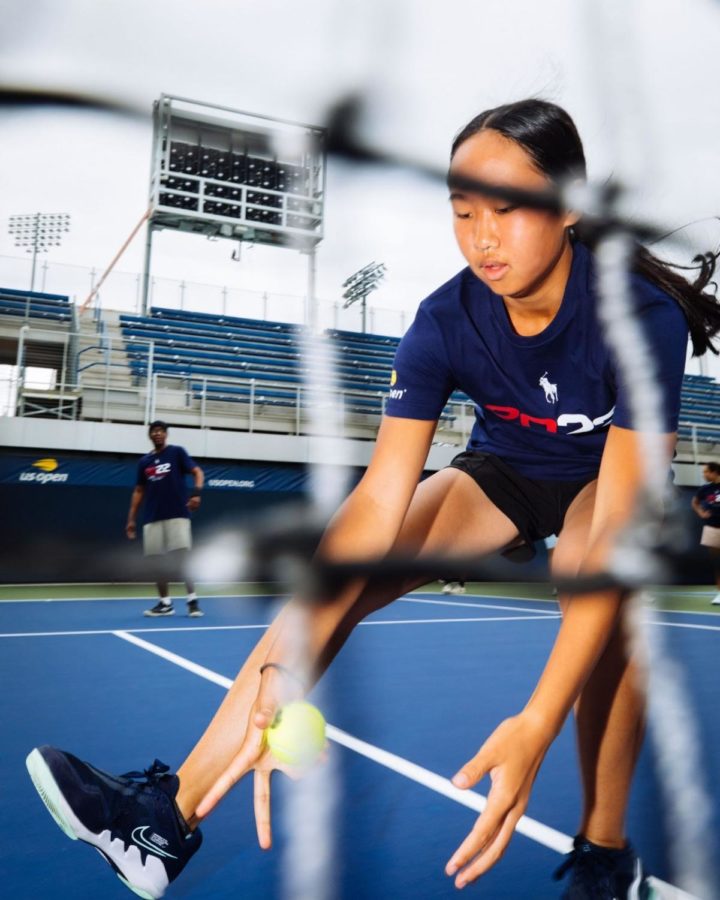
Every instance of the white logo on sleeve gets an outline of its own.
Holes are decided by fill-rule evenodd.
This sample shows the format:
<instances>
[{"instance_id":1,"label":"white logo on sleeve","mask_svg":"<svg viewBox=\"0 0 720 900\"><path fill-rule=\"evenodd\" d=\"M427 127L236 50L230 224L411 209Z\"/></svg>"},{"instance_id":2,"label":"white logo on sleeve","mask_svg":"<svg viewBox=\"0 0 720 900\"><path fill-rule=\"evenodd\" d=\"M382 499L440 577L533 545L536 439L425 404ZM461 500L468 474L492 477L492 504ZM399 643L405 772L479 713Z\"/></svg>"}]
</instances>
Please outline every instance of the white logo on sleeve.
<instances>
[{"instance_id":1,"label":"white logo on sleeve","mask_svg":"<svg viewBox=\"0 0 720 900\"><path fill-rule=\"evenodd\" d=\"M545 398L548 403L554 403L558 402L558 398L557 383L551 383L547 377L548 373L546 372L539 378L539 384L543 389L545 393Z\"/></svg>"}]
</instances>

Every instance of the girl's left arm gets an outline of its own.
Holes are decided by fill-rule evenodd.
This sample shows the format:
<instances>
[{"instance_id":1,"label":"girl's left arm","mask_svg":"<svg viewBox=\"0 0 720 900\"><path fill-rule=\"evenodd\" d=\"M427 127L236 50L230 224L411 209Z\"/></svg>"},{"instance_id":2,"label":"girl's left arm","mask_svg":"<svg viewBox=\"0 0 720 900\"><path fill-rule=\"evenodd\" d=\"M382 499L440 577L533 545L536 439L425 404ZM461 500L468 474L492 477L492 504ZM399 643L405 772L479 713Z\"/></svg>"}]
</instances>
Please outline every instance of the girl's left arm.
<instances>
[{"instance_id":1,"label":"girl's left arm","mask_svg":"<svg viewBox=\"0 0 720 900\"><path fill-rule=\"evenodd\" d=\"M615 625L623 600L622 594L615 589L575 596L568 602L560 629L544 670L530 699L521 713L501 723L473 758L457 774L453 780L457 787L469 788L489 773L492 783L486 807L468 836L449 861L446 870L448 875L456 875L456 886L461 887L485 873L502 855L527 804L534 779L547 750L558 733L604 649ZM641 437L632 430L611 426L602 459L587 549L578 571L586 575L606 569L611 551L620 532L630 519L640 490L642 476ZM666 444L668 467L675 441L675 434L660 436ZM664 471L653 475L664 479Z\"/></svg>"}]
</instances>

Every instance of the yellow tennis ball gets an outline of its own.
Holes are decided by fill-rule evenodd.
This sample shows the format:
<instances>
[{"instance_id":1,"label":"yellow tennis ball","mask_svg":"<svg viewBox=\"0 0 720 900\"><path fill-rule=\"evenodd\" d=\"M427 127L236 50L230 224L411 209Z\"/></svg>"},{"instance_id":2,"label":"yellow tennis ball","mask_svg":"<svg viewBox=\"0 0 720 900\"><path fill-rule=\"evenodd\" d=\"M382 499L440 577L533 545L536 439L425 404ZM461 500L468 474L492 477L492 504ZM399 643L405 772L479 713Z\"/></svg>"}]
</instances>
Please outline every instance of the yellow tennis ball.
<instances>
[{"instance_id":1,"label":"yellow tennis ball","mask_svg":"<svg viewBox=\"0 0 720 900\"><path fill-rule=\"evenodd\" d=\"M276 759L291 766L306 766L314 762L322 751L326 743L325 720L320 710L308 702L298 701L282 707L277 713L271 726L264 731L267 744Z\"/></svg>"}]
</instances>

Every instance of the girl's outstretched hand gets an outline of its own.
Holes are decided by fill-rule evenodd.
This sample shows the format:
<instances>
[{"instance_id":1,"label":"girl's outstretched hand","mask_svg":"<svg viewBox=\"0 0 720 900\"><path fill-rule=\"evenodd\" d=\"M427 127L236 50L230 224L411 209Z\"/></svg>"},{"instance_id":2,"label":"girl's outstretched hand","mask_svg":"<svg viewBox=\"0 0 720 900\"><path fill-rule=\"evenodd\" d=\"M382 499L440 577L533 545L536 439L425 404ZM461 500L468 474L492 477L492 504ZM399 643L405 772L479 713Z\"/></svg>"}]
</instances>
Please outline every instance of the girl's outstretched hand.
<instances>
[{"instance_id":1,"label":"girl's outstretched hand","mask_svg":"<svg viewBox=\"0 0 720 900\"><path fill-rule=\"evenodd\" d=\"M196 816L201 819L208 815L231 788L250 770L254 770L254 811L259 844L262 849L269 849L272 843L270 788L271 773L276 769L280 769L291 777L298 777L297 771L277 761L268 748L263 734L273 721L278 710L289 698L286 684L277 669L268 669L263 675L258 695L250 711L245 738L239 750L226 769L219 777L197 807Z\"/></svg>"},{"instance_id":2,"label":"girl's outstretched hand","mask_svg":"<svg viewBox=\"0 0 720 900\"><path fill-rule=\"evenodd\" d=\"M462 767L452 780L457 788L471 788L488 773L492 782L486 806L470 833L452 856L446 867L446 874L455 877L455 886L461 888L487 872L503 855L518 821L524 813L537 772L554 736L531 714L525 711L500 724L472 759Z\"/></svg>"}]
</instances>

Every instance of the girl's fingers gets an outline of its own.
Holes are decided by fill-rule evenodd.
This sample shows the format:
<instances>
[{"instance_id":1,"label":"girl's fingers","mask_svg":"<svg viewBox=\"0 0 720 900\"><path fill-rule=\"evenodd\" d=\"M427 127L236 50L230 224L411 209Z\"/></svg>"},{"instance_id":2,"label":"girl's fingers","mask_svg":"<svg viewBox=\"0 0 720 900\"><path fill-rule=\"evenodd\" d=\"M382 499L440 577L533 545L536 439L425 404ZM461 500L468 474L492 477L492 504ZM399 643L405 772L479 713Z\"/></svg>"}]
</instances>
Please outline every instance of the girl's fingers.
<instances>
[{"instance_id":1,"label":"girl's fingers","mask_svg":"<svg viewBox=\"0 0 720 900\"><path fill-rule=\"evenodd\" d=\"M482 823L479 818L461 845L455 852L446 866L445 872L449 877L455 875L473 860L495 836L495 832L490 832L487 828L487 823Z\"/></svg>"},{"instance_id":2,"label":"girl's fingers","mask_svg":"<svg viewBox=\"0 0 720 900\"><path fill-rule=\"evenodd\" d=\"M272 844L272 836L270 806L270 783L271 773L270 769L256 768L254 774L254 810L256 827L259 844L262 849L269 849Z\"/></svg>"},{"instance_id":3,"label":"girl's fingers","mask_svg":"<svg viewBox=\"0 0 720 900\"><path fill-rule=\"evenodd\" d=\"M478 854L483 853L489 848L503 827L507 817L514 804L514 798L494 785L489 794L485 809L476 821L471 831L460 846L455 852L446 866L446 873L450 876L454 875L465 866L469 864Z\"/></svg>"},{"instance_id":4,"label":"girl's fingers","mask_svg":"<svg viewBox=\"0 0 720 900\"><path fill-rule=\"evenodd\" d=\"M198 805L196 811L196 816L201 819L206 817L216 806L225 795L240 779L246 770L246 767L237 761L237 757L218 778L205 796Z\"/></svg>"},{"instance_id":5,"label":"girl's fingers","mask_svg":"<svg viewBox=\"0 0 720 900\"><path fill-rule=\"evenodd\" d=\"M262 678L259 691L254 705L244 743L225 771L221 774L197 807L196 814L200 819L208 815L231 788L253 767L264 750L264 731L272 724L280 704L277 698L277 683L274 677L277 673L272 669L268 669ZM270 842L269 812L267 818L268 824L262 835L267 835L268 847ZM258 833L261 845L264 838Z\"/></svg>"},{"instance_id":6,"label":"girl's fingers","mask_svg":"<svg viewBox=\"0 0 720 900\"><path fill-rule=\"evenodd\" d=\"M461 888L483 875L501 859L508 845L518 821L521 816L521 811L513 809L506 816L499 829L490 841L486 843L484 849L472 859L466 867L460 872L455 880L455 887Z\"/></svg>"},{"instance_id":7,"label":"girl's fingers","mask_svg":"<svg viewBox=\"0 0 720 900\"><path fill-rule=\"evenodd\" d=\"M218 778L205 796L198 805L196 812L198 818L206 817L231 788L245 775L254 764L262 751L263 745L263 733L251 728L242 747L226 769Z\"/></svg>"}]
</instances>

